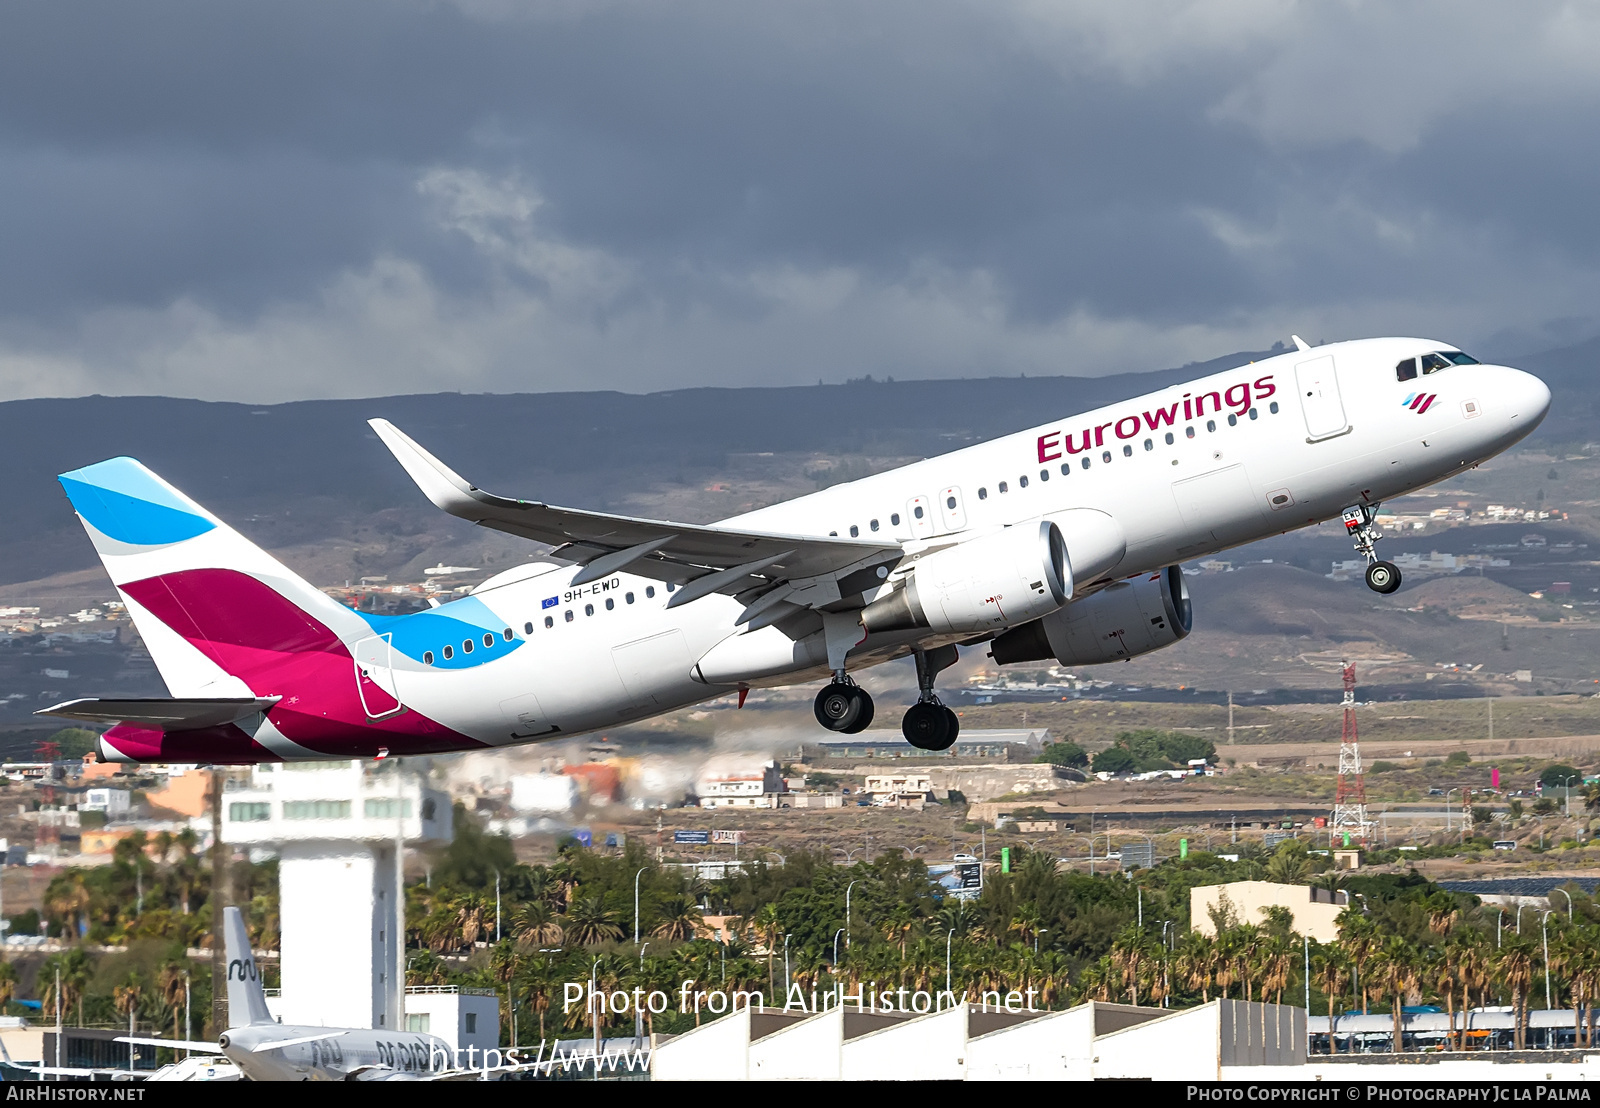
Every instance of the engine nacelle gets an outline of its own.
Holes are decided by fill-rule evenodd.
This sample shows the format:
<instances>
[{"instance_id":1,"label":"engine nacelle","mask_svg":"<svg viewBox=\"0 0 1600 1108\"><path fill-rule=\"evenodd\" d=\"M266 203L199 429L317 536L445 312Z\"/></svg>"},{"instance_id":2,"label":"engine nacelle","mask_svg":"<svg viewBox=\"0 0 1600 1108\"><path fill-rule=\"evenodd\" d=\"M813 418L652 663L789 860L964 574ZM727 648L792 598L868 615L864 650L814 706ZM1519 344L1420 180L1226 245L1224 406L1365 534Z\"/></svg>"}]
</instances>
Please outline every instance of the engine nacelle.
<instances>
[{"instance_id":1,"label":"engine nacelle","mask_svg":"<svg viewBox=\"0 0 1600 1108\"><path fill-rule=\"evenodd\" d=\"M1072 576L1061 531L1051 522L1042 522L1036 526L1016 526L920 558L902 587L870 604L861 612L861 623L870 633L925 628L938 632L978 633L1033 620L1060 608L1072 595Z\"/></svg>"},{"instance_id":2,"label":"engine nacelle","mask_svg":"<svg viewBox=\"0 0 1600 1108\"><path fill-rule=\"evenodd\" d=\"M1001 665L1054 658L1067 667L1120 661L1173 644L1188 635L1192 625L1192 607L1179 567L1171 566L1156 572L1118 581L1104 589L1036 621L1017 627L993 640L991 655Z\"/></svg>"}]
</instances>

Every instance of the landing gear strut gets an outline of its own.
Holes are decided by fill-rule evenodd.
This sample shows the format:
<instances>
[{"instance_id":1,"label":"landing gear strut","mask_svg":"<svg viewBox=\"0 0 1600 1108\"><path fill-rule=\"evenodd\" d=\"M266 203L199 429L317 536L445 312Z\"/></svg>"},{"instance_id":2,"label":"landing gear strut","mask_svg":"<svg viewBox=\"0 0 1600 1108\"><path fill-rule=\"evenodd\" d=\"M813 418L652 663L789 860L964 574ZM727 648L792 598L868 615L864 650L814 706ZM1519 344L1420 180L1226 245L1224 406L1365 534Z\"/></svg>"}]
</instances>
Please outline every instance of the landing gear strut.
<instances>
[{"instance_id":1,"label":"landing gear strut","mask_svg":"<svg viewBox=\"0 0 1600 1108\"><path fill-rule=\"evenodd\" d=\"M833 682L820 691L814 702L814 712L819 724L831 731L847 734L855 734L867 729L874 717L874 704L869 694L854 683L843 671L835 671Z\"/></svg>"},{"instance_id":2,"label":"landing gear strut","mask_svg":"<svg viewBox=\"0 0 1600 1108\"><path fill-rule=\"evenodd\" d=\"M902 731L908 742L921 749L944 750L953 745L959 733L959 719L953 711L941 703L933 691L934 680L938 672L954 664L958 656L957 647L950 645L930 651L914 651L919 689L919 700L908 709L903 718Z\"/></svg>"},{"instance_id":3,"label":"landing gear strut","mask_svg":"<svg viewBox=\"0 0 1600 1108\"><path fill-rule=\"evenodd\" d=\"M1384 536L1374 523L1378 504L1352 506L1343 513L1343 520L1348 534L1352 537L1355 549L1368 560L1365 574L1366 585L1379 594L1391 594L1399 588L1402 580L1400 571L1393 563L1377 559L1375 543Z\"/></svg>"}]
</instances>

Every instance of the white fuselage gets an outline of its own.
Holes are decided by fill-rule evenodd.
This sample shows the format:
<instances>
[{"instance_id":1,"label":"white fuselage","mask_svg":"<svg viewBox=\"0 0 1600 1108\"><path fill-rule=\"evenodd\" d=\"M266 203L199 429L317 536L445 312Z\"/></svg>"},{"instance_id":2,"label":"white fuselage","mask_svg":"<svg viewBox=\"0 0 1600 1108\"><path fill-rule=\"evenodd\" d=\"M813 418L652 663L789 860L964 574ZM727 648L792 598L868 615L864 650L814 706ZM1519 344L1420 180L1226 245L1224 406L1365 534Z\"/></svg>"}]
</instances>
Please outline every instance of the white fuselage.
<instances>
[{"instance_id":1,"label":"white fuselage","mask_svg":"<svg viewBox=\"0 0 1600 1108\"><path fill-rule=\"evenodd\" d=\"M1457 365L1413 380L1397 381L1396 362L1446 345L1396 337L1299 350L990 441L722 521L747 531L894 539L911 554L1080 509L1103 512L1117 522L1127 543L1121 559L1097 581L1079 581L1079 597L1109 576L1129 576L1333 518L1349 505L1377 503L1431 484L1494 455L1528 434L1548 410L1549 392L1535 377L1501 366ZM486 742L500 744L608 727L728 693L730 685L707 686L690 676L697 661L736 633L744 603L720 593L668 610L669 589L656 581L621 573L574 590L575 567L539 563L501 574L474 593L521 640L516 650L467 670L396 669L398 698L446 725ZM849 656L852 669L880 662L933 640L904 634L868 638ZM828 670L820 658L746 683L782 685Z\"/></svg>"}]
</instances>

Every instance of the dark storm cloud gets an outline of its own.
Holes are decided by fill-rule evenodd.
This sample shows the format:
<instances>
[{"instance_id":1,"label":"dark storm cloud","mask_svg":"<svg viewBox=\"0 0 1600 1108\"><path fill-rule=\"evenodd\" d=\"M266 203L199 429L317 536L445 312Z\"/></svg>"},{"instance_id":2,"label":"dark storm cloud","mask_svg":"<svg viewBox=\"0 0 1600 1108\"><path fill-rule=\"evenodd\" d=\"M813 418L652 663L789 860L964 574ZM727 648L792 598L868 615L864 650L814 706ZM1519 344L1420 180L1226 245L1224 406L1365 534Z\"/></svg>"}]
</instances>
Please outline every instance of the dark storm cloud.
<instances>
[{"instance_id":1,"label":"dark storm cloud","mask_svg":"<svg viewBox=\"0 0 1600 1108\"><path fill-rule=\"evenodd\" d=\"M1317 337L1400 330L1472 337L1512 328L1583 327L1595 291L1594 142L1584 121L1595 100L1594 23L1561 7L1423 6L1398 11L1263 2L1182 6L887 3L873 5L272 3L11 4L0 53L0 386L10 394L152 391L266 399L426 388L657 387L879 373L1089 372L1163 364L1269 342L1298 327Z\"/></svg>"}]
</instances>

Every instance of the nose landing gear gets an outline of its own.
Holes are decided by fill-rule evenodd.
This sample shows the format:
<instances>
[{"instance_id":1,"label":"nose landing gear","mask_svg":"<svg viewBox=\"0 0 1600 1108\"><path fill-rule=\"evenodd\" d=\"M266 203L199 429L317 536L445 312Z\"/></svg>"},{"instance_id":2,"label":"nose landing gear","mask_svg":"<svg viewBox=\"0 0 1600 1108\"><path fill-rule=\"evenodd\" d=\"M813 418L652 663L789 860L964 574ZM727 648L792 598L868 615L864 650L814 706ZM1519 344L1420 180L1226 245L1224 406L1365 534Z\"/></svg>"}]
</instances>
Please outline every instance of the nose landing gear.
<instances>
[{"instance_id":1,"label":"nose landing gear","mask_svg":"<svg viewBox=\"0 0 1600 1108\"><path fill-rule=\"evenodd\" d=\"M953 711L941 703L933 691L934 680L938 672L954 664L958 657L956 646L949 645L930 651L914 651L919 687L919 699L904 714L901 731L909 743L921 749L944 750L953 745L959 733L959 719Z\"/></svg>"},{"instance_id":2,"label":"nose landing gear","mask_svg":"<svg viewBox=\"0 0 1600 1108\"><path fill-rule=\"evenodd\" d=\"M1352 537L1355 549L1367 559L1368 563L1365 573L1365 580L1368 587L1378 593L1387 595L1396 591L1400 586L1402 579L1400 571L1393 563L1378 559L1375 550L1375 543L1384 536L1374 523L1379 504L1353 506L1343 513L1343 519L1348 535Z\"/></svg>"}]
</instances>

